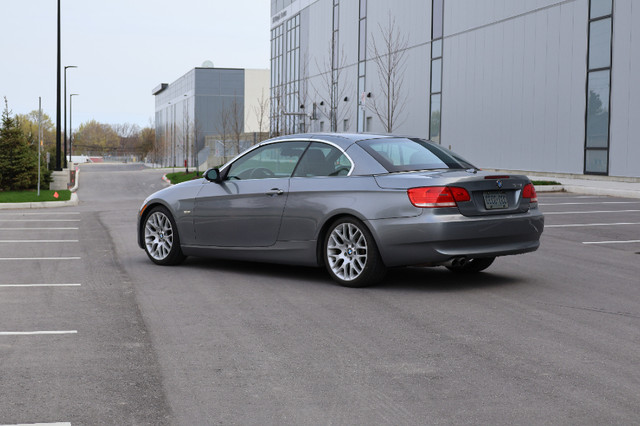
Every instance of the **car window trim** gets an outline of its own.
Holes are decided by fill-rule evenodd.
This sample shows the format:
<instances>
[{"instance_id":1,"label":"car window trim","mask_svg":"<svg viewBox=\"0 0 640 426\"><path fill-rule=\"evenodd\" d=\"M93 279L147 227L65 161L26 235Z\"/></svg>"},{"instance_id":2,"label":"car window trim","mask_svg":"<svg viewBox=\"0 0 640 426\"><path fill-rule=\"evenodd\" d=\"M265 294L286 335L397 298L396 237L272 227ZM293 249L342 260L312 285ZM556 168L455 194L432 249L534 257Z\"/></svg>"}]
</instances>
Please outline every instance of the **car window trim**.
<instances>
[{"instance_id":1,"label":"car window trim","mask_svg":"<svg viewBox=\"0 0 640 426\"><path fill-rule=\"evenodd\" d=\"M241 157L248 154L254 150L264 146L276 143L291 142L310 142L298 161L300 161L308 149L312 142L316 142L328 144L336 148L344 154L352 165L348 173L342 177L350 176L355 168L355 164L352 158L338 145L332 142L326 140L313 138L299 138L294 139L284 139L264 141L239 154L220 167L221 172L223 172L225 177L228 172L228 167ZM298 165L297 163L291 175L289 178L292 178Z\"/></svg>"},{"instance_id":2,"label":"car window trim","mask_svg":"<svg viewBox=\"0 0 640 426\"><path fill-rule=\"evenodd\" d=\"M349 161L351 165L350 169L347 175L340 177L347 177L351 175L355 167L355 164L352 158L347 154L345 150L338 145L332 142L325 140L312 138L308 140L313 143L314 142L323 143L331 146L339 150ZM316 177L330 177L334 178L338 176L313 176ZM307 149L312 145L310 144ZM306 149L305 152L306 154ZM296 167L297 169L297 164ZM295 174L295 169L294 172Z\"/></svg>"},{"instance_id":3,"label":"car window trim","mask_svg":"<svg viewBox=\"0 0 640 426\"><path fill-rule=\"evenodd\" d=\"M298 160L295 167L293 171L295 171L300 160L310 145L310 140L306 139L281 139L275 140L265 141L257 144L251 147L247 150L237 155L219 168L226 180L229 171L229 167L236 161L241 158L262 147L278 143L283 143L296 142L309 143ZM292 175L287 178L288 179L292 178L293 173L292 171ZM275 179L273 178L263 178L266 179ZM279 177L275 178L283 179Z\"/></svg>"}]
</instances>

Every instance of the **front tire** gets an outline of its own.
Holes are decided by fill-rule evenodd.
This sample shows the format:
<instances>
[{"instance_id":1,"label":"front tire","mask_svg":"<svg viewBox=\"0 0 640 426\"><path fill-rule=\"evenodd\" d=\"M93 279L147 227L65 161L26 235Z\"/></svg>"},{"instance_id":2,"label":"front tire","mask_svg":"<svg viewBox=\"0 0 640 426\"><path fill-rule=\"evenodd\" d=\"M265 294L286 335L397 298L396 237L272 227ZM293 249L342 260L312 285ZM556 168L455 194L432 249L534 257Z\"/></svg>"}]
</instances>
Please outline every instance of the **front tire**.
<instances>
[{"instance_id":1,"label":"front tire","mask_svg":"<svg viewBox=\"0 0 640 426\"><path fill-rule=\"evenodd\" d=\"M176 223L171 214L166 207L160 206L155 206L146 217L143 224L144 240L144 249L150 259L155 263L159 265L176 265L182 262L185 258L180 247L180 241Z\"/></svg>"},{"instance_id":2,"label":"front tire","mask_svg":"<svg viewBox=\"0 0 640 426\"><path fill-rule=\"evenodd\" d=\"M347 287L366 287L380 282L384 277L386 270L372 235L365 225L357 219L345 217L332 223L325 237L323 248L325 265L332 278L341 285Z\"/></svg>"}]
</instances>

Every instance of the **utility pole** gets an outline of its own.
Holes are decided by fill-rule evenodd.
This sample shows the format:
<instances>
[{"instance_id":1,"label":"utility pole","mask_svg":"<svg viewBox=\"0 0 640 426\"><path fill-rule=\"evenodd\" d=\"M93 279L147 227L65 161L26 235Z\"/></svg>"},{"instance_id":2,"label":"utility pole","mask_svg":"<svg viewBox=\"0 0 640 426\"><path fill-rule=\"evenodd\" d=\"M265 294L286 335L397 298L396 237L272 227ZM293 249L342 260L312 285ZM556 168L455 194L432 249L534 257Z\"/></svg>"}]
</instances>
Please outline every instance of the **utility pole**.
<instances>
[{"instance_id":1,"label":"utility pole","mask_svg":"<svg viewBox=\"0 0 640 426\"><path fill-rule=\"evenodd\" d=\"M41 97L39 97L38 121L38 172L37 193L37 197L41 196L40 195L41 171L41 157L42 135L42 128L41 124L42 118L41 101Z\"/></svg>"},{"instance_id":2,"label":"utility pole","mask_svg":"<svg viewBox=\"0 0 640 426\"><path fill-rule=\"evenodd\" d=\"M61 66L61 47L60 24L60 4L61 0L57 0L57 83L56 118L56 164L55 171L62 171L61 152L61 125L60 121L61 117Z\"/></svg>"}]
</instances>

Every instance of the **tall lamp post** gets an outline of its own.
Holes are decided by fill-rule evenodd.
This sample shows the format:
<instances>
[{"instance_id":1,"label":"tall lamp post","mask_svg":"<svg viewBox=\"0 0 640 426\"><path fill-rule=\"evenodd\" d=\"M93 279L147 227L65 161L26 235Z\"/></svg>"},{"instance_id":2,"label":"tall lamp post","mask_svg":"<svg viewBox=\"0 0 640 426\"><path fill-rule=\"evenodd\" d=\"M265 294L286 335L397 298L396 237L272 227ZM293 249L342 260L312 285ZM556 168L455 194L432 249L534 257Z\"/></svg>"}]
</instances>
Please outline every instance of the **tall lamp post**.
<instances>
[{"instance_id":1,"label":"tall lamp post","mask_svg":"<svg viewBox=\"0 0 640 426\"><path fill-rule=\"evenodd\" d=\"M56 154L55 171L62 171L61 150L61 136L60 115L61 75L61 49L60 26L60 0L58 0L57 3L57 86L56 109Z\"/></svg>"},{"instance_id":2,"label":"tall lamp post","mask_svg":"<svg viewBox=\"0 0 640 426\"><path fill-rule=\"evenodd\" d=\"M69 113L70 134L69 141L69 159L71 162L72 154L73 133L72 120L72 98L73 96L77 96L80 94L70 94L69 98L70 104Z\"/></svg>"},{"instance_id":3,"label":"tall lamp post","mask_svg":"<svg viewBox=\"0 0 640 426\"><path fill-rule=\"evenodd\" d=\"M66 114L67 110L66 102L67 98L67 81L66 76L67 76L66 72L68 68L77 68L77 66L65 66L64 69L64 133L63 131L64 139L64 168L68 167L67 166L67 129L66 124L67 126L67 118ZM70 159L70 154L69 157Z\"/></svg>"}]
</instances>

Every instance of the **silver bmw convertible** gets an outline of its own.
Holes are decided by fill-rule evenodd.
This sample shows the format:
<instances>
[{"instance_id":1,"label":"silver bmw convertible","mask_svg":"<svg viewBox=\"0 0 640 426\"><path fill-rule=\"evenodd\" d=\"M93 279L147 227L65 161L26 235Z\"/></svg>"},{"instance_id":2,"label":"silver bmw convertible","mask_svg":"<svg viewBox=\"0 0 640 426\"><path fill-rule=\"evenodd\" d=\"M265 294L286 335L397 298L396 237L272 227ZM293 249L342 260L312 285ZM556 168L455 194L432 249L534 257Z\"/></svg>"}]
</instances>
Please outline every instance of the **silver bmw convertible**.
<instances>
[{"instance_id":1,"label":"silver bmw convertible","mask_svg":"<svg viewBox=\"0 0 640 426\"><path fill-rule=\"evenodd\" d=\"M496 257L531 252L537 250L544 225L544 215L539 211L535 188L525 175L498 175L482 171L458 155L424 139L368 134L297 134L271 139L254 146L223 166L206 171L203 178L168 187L151 195L143 202L138 215L138 243L156 265L180 264L186 256L196 256L324 267L335 281L343 286L360 287L375 284L383 278L387 268L413 265L444 266L455 272L475 273L488 268Z\"/></svg>"}]
</instances>

